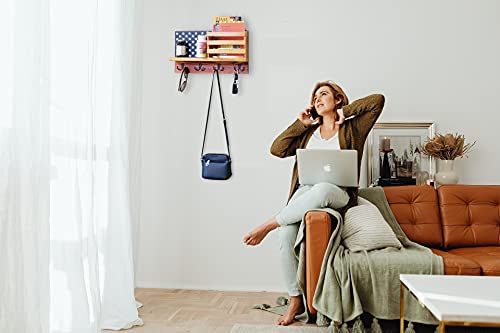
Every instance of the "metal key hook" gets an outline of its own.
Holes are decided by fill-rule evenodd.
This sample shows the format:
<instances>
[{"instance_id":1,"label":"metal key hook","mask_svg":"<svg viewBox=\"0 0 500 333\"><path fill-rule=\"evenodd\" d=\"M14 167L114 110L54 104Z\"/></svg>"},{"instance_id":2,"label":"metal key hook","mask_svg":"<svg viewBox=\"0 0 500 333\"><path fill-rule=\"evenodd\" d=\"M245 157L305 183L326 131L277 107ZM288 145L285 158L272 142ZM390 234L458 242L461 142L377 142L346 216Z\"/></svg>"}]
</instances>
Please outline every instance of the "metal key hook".
<instances>
[{"instance_id":1,"label":"metal key hook","mask_svg":"<svg viewBox=\"0 0 500 333\"><path fill-rule=\"evenodd\" d=\"M179 69L179 66L176 66L176 69L179 71L183 71L183 70L185 66L185 64L183 63L181 63L181 67Z\"/></svg>"},{"instance_id":2,"label":"metal key hook","mask_svg":"<svg viewBox=\"0 0 500 333\"><path fill-rule=\"evenodd\" d=\"M241 71L245 71L245 67L240 63L240 64L235 65L237 66L233 66L234 70L235 71L239 72Z\"/></svg>"},{"instance_id":3,"label":"metal key hook","mask_svg":"<svg viewBox=\"0 0 500 333\"><path fill-rule=\"evenodd\" d=\"M218 67L213 66L213 70L216 71L220 71L218 72L223 71L224 71L224 66L223 68L222 64L218 63L217 66Z\"/></svg>"},{"instance_id":4,"label":"metal key hook","mask_svg":"<svg viewBox=\"0 0 500 333\"><path fill-rule=\"evenodd\" d=\"M196 66L195 68L194 66L195 71L205 71L205 66L204 68L202 63L198 63Z\"/></svg>"}]
</instances>

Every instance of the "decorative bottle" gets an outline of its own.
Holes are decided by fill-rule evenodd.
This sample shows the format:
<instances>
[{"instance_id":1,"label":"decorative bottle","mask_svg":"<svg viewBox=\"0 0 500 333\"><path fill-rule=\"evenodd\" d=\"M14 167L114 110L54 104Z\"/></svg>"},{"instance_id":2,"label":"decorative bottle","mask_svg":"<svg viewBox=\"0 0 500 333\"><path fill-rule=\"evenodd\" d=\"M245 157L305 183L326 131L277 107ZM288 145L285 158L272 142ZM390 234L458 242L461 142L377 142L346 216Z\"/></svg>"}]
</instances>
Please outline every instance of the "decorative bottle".
<instances>
[{"instance_id":1,"label":"decorative bottle","mask_svg":"<svg viewBox=\"0 0 500 333\"><path fill-rule=\"evenodd\" d=\"M188 55L187 52L187 44L185 40L183 39L182 39L178 41L176 45L176 57L185 57Z\"/></svg>"},{"instance_id":2,"label":"decorative bottle","mask_svg":"<svg viewBox=\"0 0 500 333\"><path fill-rule=\"evenodd\" d=\"M204 35L198 35L197 38L197 44L196 53L196 57L206 57L207 55L207 45L206 36Z\"/></svg>"}]
</instances>

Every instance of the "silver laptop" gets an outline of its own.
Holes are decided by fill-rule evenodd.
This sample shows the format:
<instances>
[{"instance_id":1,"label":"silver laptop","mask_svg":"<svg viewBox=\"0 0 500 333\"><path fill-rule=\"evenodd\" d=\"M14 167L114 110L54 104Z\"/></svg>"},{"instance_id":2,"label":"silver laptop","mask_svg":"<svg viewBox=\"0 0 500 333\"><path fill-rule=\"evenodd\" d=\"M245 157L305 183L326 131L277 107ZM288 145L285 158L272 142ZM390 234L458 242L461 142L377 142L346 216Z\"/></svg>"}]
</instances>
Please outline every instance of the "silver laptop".
<instances>
[{"instance_id":1,"label":"silver laptop","mask_svg":"<svg viewBox=\"0 0 500 333\"><path fill-rule=\"evenodd\" d=\"M326 182L334 184L338 186L347 187L358 187L358 173L357 150L338 150L316 149L297 149L297 156L299 184L303 185L313 185L322 182Z\"/></svg>"}]
</instances>

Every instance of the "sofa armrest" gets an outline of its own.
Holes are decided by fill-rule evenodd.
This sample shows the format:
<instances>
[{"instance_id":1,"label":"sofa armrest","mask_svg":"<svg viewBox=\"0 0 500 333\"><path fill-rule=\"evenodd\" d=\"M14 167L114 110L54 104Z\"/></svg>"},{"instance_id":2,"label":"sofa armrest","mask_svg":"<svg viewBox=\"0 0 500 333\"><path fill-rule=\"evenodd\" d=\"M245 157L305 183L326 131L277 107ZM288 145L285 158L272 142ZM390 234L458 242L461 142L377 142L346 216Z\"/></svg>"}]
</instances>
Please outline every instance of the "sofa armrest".
<instances>
[{"instance_id":1,"label":"sofa armrest","mask_svg":"<svg viewBox=\"0 0 500 333\"><path fill-rule=\"evenodd\" d=\"M313 307L312 302L318 281L323 259L332 231L331 217L328 213L321 211L310 211L305 215L306 257L306 296L307 306L311 314L316 314L317 310Z\"/></svg>"}]
</instances>

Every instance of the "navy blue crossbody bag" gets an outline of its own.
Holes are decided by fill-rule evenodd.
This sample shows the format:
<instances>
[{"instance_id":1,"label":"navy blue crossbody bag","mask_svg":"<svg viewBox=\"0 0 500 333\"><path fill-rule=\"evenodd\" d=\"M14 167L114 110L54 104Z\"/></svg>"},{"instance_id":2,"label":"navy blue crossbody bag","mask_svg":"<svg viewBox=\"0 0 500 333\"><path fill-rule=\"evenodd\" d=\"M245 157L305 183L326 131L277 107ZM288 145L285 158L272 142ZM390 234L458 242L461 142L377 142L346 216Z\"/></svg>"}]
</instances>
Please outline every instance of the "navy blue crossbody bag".
<instances>
[{"instance_id":1,"label":"navy blue crossbody bag","mask_svg":"<svg viewBox=\"0 0 500 333\"><path fill-rule=\"evenodd\" d=\"M202 172L202 178L216 180L225 180L231 177L232 174L231 169L231 160L229 150L229 143L226 122L224 111L219 77L218 70L214 70L211 86L208 108L205 129L201 154ZM225 135L228 154L214 153L210 153L204 154L204 149L208 124L212 97L214 78L217 77L217 81L220 99Z\"/></svg>"}]
</instances>

